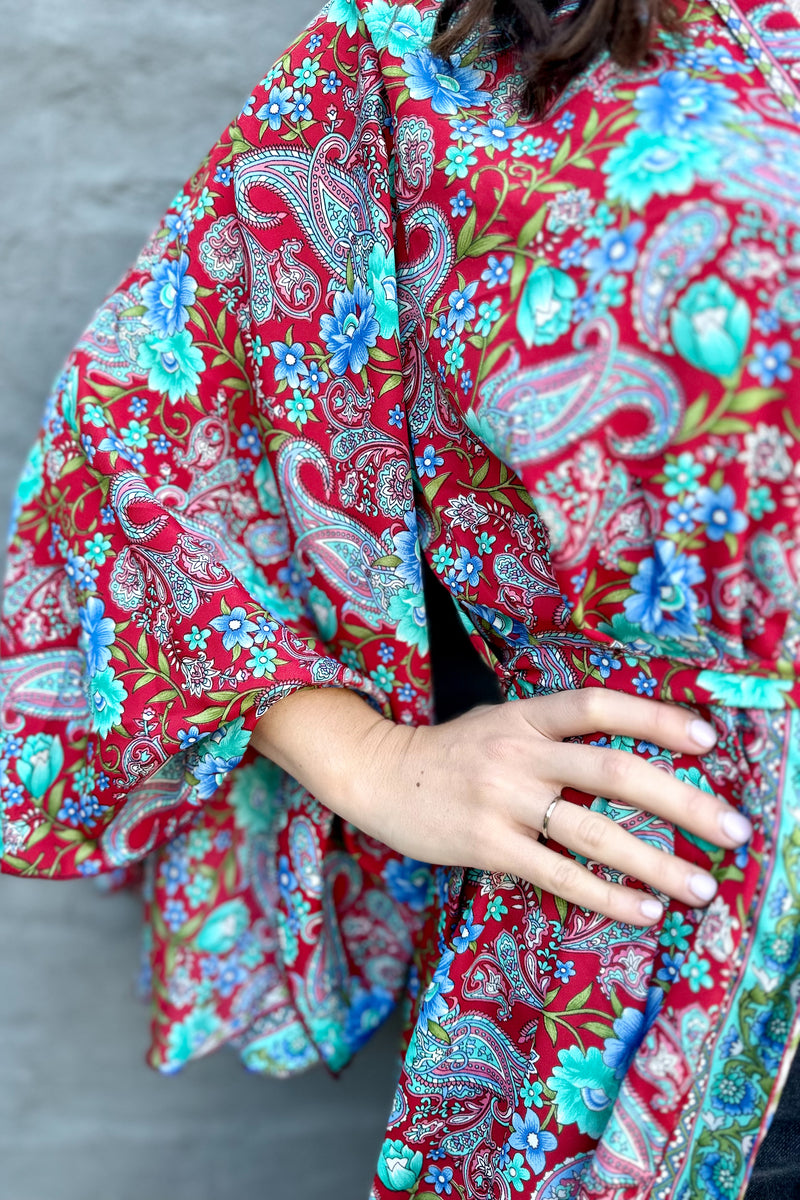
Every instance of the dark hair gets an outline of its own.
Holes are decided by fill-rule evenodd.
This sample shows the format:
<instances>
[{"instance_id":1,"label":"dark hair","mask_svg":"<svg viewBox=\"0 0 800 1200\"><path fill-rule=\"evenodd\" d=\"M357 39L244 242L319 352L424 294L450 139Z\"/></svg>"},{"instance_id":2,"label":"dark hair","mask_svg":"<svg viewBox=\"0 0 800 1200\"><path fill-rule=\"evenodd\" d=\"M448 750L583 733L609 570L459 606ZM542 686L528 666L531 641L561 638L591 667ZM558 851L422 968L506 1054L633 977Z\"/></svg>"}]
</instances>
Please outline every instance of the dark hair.
<instances>
[{"instance_id":1,"label":"dark hair","mask_svg":"<svg viewBox=\"0 0 800 1200\"><path fill-rule=\"evenodd\" d=\"M444 0L437 16L431 47L433 54L448 60L469 37L496 34L520 56L520 67L525 83L523 105L528 114L541 118L554 97L603 50L608 50L615 62L624 67L632 67L641 63L647 55L656 25L674 31L678 24L678 17L671 0L577 0L572 9L556 16L564 0Z\"/></svg>"}]
</instances>

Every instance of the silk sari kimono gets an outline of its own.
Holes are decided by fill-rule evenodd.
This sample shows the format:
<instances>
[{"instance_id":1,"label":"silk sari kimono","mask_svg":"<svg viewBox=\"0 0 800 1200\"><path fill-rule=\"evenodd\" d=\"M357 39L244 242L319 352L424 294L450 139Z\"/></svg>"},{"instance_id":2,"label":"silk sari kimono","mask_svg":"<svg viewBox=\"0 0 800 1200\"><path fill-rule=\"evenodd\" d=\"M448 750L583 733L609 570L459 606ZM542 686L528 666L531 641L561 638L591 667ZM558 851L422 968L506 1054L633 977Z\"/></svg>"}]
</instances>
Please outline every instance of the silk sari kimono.
<instances>
[{"instance_id":1,"label":"silk sari kimono","mask_svg":"<svg viewBox=\"0 0 800 1200\"><path fill-rule=\"evenodd\" d=\"M152 1066L168 1073L228 1042L251 1070L281 1075L321 1062L338 1072L400 999L408 1012L403 1064L372 1197L730 1200L741 1195L797 1040L800 993L800 588L800 27L781 4L681 3L681 33L659 35L647 66L631 72L601 56L536 123L520 115L520 75L501 37L441 62L428 50L436 3L334 0L259 83L78 343L57 382L17 493L4 602L2 685L3 870L26 877L127 876L144 861L148 966L153 996ZM254 724L272 703L303 686L355 688L398 722L433 719L422 559L429 564L509 700L591 685L698 705L720 733L717 748L700 761L600 732L586 740L619 746L746 811L756 830L750 846L726 853L640 811L574 793L653 844L712 867L720 890L707 909L671 902L660 926L635 930L582 910L508 875L429 867L396 854L341 821L247 746Z\"/></svg>"}]
</instances>

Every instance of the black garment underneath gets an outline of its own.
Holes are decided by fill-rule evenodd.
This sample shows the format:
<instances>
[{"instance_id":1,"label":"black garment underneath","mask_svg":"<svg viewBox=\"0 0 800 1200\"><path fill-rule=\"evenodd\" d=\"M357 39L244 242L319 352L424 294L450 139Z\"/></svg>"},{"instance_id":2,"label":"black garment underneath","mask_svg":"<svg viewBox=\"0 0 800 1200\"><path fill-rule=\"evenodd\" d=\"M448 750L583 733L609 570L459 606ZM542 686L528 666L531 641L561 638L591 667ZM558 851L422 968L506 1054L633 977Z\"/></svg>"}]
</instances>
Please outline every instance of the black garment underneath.
<instances>
[{"instance_id":1,"label":"black garment underneath","mask_svg":"<svg viewBox=\"0 0 800 1200\"><path fill-rule=\"evenodd\" d=\"M775 1116L765 1139L759 1151L751 1180L746 1192L745 1200L800 1200L800 1053L795 1058Z\"/></svg>"}]
</instances>

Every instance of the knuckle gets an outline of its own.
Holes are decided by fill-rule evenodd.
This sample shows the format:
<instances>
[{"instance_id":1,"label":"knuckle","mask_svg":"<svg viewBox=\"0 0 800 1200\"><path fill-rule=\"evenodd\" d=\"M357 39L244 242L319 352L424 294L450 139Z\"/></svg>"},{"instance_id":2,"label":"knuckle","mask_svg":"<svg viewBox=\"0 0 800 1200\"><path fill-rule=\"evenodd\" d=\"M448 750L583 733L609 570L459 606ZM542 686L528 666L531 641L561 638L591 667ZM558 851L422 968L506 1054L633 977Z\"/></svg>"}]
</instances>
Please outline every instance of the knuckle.
<instances>
[{"instance_id":1,"label":"knuckle","mask_svg":"<svg viewBox=\"0 0 800 1200\"><path fill-rule=\"evenodd\" d=\"M596 814L589 811L584 810L579 817L576 832L578 847L590 857L595 858L608 843L611 832L608 822Z\"/></svg>"},{"instance_id":2,"label":"knuckle","mask_svg":"<svg viewBox=\"0 0 800 1200\"><path fill-rule=\"evenodd\" d=\"M586 725L586 732L598 732L602 729L603 715L602 692L597 688L585 688L576 694L576 699L582 719Z\"/></svg>"},{"instance_id":3,"label":"knuckle","mask_svg":"<svg viewBox=\"0 0 800 1200\"><path fill-rule=\"evenodd\" d=\"M518 752L518 747L515 739L504 733L495 733L488 737L483 747L483 763L485 767L495 768L499 766L508 765L516 759Z\"/></svg>"},{"instance_id":4,"label":"knuckle","mask_svg":"<svg viewBox=\"0 0 800 1200\"><path fill-rule=\"evenodd\" d=\"M578 864L563 856L553 868L552 877L552 889L555 895L564 896L572 893L578 886L583 873Z\"/></svg>"},{"instance_id":5,"label":"knuckle","mask_svg":"<svg viewBox=\"0 0 800 1200\"><path fill-rule=\"evenodd\" d=\"M630 779L634 763L633 757L622 751L610 750L604 750L603 772L606 783L617 791L624 788Z\"/></svg>"}]
</instances>

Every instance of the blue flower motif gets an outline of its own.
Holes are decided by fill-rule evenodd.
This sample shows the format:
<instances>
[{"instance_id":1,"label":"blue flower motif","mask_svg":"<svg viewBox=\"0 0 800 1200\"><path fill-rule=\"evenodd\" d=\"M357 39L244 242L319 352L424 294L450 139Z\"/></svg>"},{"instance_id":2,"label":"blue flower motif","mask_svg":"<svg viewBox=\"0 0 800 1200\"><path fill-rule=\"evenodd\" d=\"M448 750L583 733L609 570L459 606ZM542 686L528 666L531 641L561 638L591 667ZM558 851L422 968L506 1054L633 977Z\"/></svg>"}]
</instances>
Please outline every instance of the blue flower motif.
<instances>
[{"instance_id":1,"label":"blue flower motif","mask_svg":"<svg viewBox=\"0 0 800 1200\"><path fill-rule=\"evenodd\" d=\"M665 532L672 534L690 533L694 530L696 523L694 514L695 510L693 500L687 503L682 503L677 500L673 500L666 506L669 517L664 526Z\"/></svg>"},{"instance_id":2,"label":"blue flower motif","mask_svg":"<svg viewBox=\"0 0 800 1200\"><path fill-rule=\"evenodd\" d=\"M512 1115L513 1132L509 1138L508 1144L514 1149L524 1151L528 1164L539 1174L545 1169L545 1154L557 1147L557 1139L550 1131L541 1129L539 1117L534 1111L529 1109L523 1118L518 1112Z\"/></svg>"},{"instance_id":3,"label":"blue flower motif","mask_svg":"<svg viewBox=\"0 0 800 1200\"><path fill-rule=\"evenodd\" d=\"M392 536L395 553L401 560L395 569L397 574L403 582L416 591L422 591L422 568L417 515L416 510L412 509L404 515L406 529Z\"/></svg>"},{"instance_id":4,"label":"blue flower motif","mask_svg":"<svg viewBox=\"0 0 800 1200\"><path fill-rule=\"evenodd\" d=\"M428 865L406 856L401 860L390 858L384 868L383 877L388 891L392 898L408 907L414 912L423 912L426 906L431 892L431 873Z\"/></svg>"},{"instance_id":5,"label":"blue flower motif","mask_svg":"<svg viewBox=\"0 0 800 1200\"><path fill-rule=\"evenodd\" d=\"M658 1015L663 1000L664 992L655 986L648 989L648 995L644 1012L632 1007L625 1007L619 1017L613 1023L614 1036L606 1038L602 1057L604 1062L613 1070L617 1079L623 1078L641 1042Z\"/></svg>"},{"instance_id":6,"label":"blue flower motif","mask_svg":"<svg viewBox=\"0 0 800 1200\"><path fill-rule=\"evenodd\" d=\"M677 981L680 976L681 967L685 958L685 954L677 953L673 955L665 952L662 959L663 965L658 971L656 976L659 981L669 983L673 983Z\"/></svg>"},{"instance_id":7,"label":"blue flower motif","mask_svg":"<svg viewBox=\"0 0 800 1200\"><path fill-rule=\"evenodd\" d=\"M444 460L442 456L436 454L434 446L430 444L424 448L421 456L415 456L415 460L416 468L420 478L431 478L435 477L437 468L443 465Z\"/></svg>"},{"instance_id":8,"label":"blue flower motif","mask_svg":"<svg viewBox=\"0 0 800 1200\"><path fill-rule=\"evenodd\" d=\"M172 235L173 240L177 240L180 244L185 245L188 241L189 235L194 227L195 221L190 209L187 206L178 213L169 214L166 218L166 225Z\"/></svg>"},{"instance_id":9,"label":"blue flower motif","mask_svg":"<svg viewBox=\"0 0 800 1200\"><path fill-rule=\"evenodd\" d=\"M187 918L187 911L182 901L174 899L169 899L165 904L163 910L163 916L167 925L172 932L176 932L183 924Z\"/></svg>"},{"instance_id":10,"label":"blue flower motif","mask_svg":"<svg viewBox=\"0 0 800 1200\"><path fill-rule=\"evenodd\" d=\"M282 120L291 110L292 88L288 86L281 89L273 87L266 103L257 110L256 117L260 120L266 120L273 131L277 131L280 127Z\"/></svg>"},{"instance_id":11,"label":"blue flower motif","mask_svg":"<svg viewBox=\"0 0 800 1200\"><path fill-rule=\"evenodd\" d=\"M172 856L160 865L160 876L168 895L172 896L189 881L189 875L186 863L176 856Z\"/></svg>"},{"instance_id":12,"label":"blue flower motif","mask_svg":"<svg viewBox=\"0 0 800 1200\"><path fill-rule=\"evenodd\" d=\"M561 114L554 123L555 131L562 134L570 130L574 127L575 119L575 114L568 110Z\"/></svg>"},{"instance_id":13,"label":"blue flower motif","mask_svg":"<svg viewBox=\"0 0 800 1200\"><path fill-rule=\"evenodd\" d=\"M458 932L453 938L453 947L459 953L465 952L469 947L470 943L474 942L483 930L484 925L474 921L470 912L465 917L458 927Z\"/></svg>"},{"instance_id":14,"label":"blue flower motif","mask_svg":"<svg viewBox=\"0 0 800 1200\"><path fill-rule=\"evenodd\" d=\"M452 1192L453 1169L449 1167L430 1166L425 1179L426 1182L433 1183L437 1194L443 1194L450 1195Z\"/></svg>"},{"instance_id":15,"label":"blue flower motif","mask_svg":"<svg viewBox=\"0 0 800 1200\"><path fill-rule=\"evenodd\" d=\"M472 299L478 287L478 282L474 281L463 288L452 291L448 297L449 311L447 315L447 323L454 328L457 334L461 334L467 322L473 320L476 315L476 310Z\"/></svg>"},{"instance_id":16,"label":"blue flower motif","mask_svg":"<svg viewBox=\"0 0 800 1200\"><path fill-rule=\"evenodd\" d=\"M729 1115L740 1115L751 1113L754 1109L758 1093L753 1083L747 1077L741 1065L734 1064L717 1078L712 1088L711 1101L712 1107Z\"/></svg>"},{"instance_id":17,"label":"blue flower motif","mask_svg":"<svg viewBox=\"0 0 800 1200\"><path fill-rule=\"evenodd\" d=\"M286 380L290 387L294 389L299 388L301 379L308 374L309 369L304 360L305 350L303 344L295 342L291 344L275 341L270 344L277 361L274 370L274 376L277 381Z\"/></svg>"},{"instance_id":18,"label":"blue flower motif","mask_svg":"<svg viewBox=\"0 0 800 1200\"><path fill-rule=\"evenodd\" d=\"M473 204L473 200L467 195L466 191L462 187L456 195L451 197L450 201L451 205L451 215L454 217L465 217Z\"/></svg>"},{"instance_id":19,"label":"blue flower motif","mask_svg":"<svg viewBox=\"0 0 800 1200\"><path fill-rule=\"evenodd\" d=\"M193 766L193 773L198 782L198 795L201 800L209 799L221 785L230 771L234 769L241 760L241 755L229 757L220 756L209 753Z\"/></svg>"},{"instance_id":20,"label":"blue flower motif","mask_svg":"<svg viewBox=\"0 0 800 1200\"><path fill-rule=\"evenodd\" d=\"M699 129L706 131L727 121L736 119L735 94L723 85L690 76L686 71L667 71L655 86L640 88L634 103L639 113L640 126L647 132L668 137L679 137Z\"/></svg>"},{"instance_id":21,"label":"blue flower motif","mask_svg":"<svg viewBox=\"0 0 800 1200\"><path fill-rule=\"evenodd\" d=\"M447 318L444 314L440 314L437 327L433 333L433 337L437 338L444 349L447 343L455 337L455 331L448 322Z\"/></svg>"},{"instance_id":22,"label":"blue flower motif","mask_svg":"<svg viewBox=\"0 0 800 1200\"><path fill-rule=\"evenodd\" d=\"M645 229L644 221L632 221L624 230L614 228L604 234L599 247L594 248L587 253L583 262L584 267L590 272L588 284L594 287L609 272L629 272L635 267L637 260L637 244Z\"/></svg>"},{"instance_id":23,"label":"blue flower motif","mask_svg":"<svg viewBox=\"0 0 800 1200\"><path fill-rule=\"evenodd\" d=\"M178 260L165 259L153 269L152 280L142 288L142 297L147 310L145 316L147 323L163 337L169 337L183 329L189 318L188 308L194 303L198 282L187 273L189 266L189 256L183 251Z\"/></svg>"},{"instance_id":24,"label":"blue flower motif","mask_svg":"<svg viewBox=\"0 0 800 1200\"><path fill-rule=\"evenodd\" d=\"M556 966L554 971L554 975L561 983L567 983L572 976L576 973L574 963L572 960L563 961L556 958ZM518 1146L518 1150L524 1147Z\"/></svg>"},{"instance_id":25,"label":"blue flower motif","mask_svg":"<svg viewBox=\"0 0 800 1200\"><path fill-rule=\"evenodd\" d=\"M255 426L244 422L241 427L241 433L238 439L237 444L238 448L249 451L251 453L257 455L261 453L261 442L258 430Z\"/></svg>"},{"instance_id":26,"label":"blue flower motif","mask_svg":"<svg viewBox=\"0 0 800 1200\"><path fill-rule=\"evenodd\" d=\"M498 118L494 117L489 119L485 127L478 130L474 138L474 145L481 147L493 148L502 151L509 149L511 139L515 137L522 132L522 126L518 125L507 126Z\"/></svg>"},{"instance_id":27,"label":"blue flower motif","mask_svg":"<svg viewBox=\"0 0 800 1200\"><path fill-rule=\"evenodd\" d=\"M605 680L610 677L612 670L619 670L622 664L609 652L590 653L589 660L598 670L602 679Z\"/></svg>"},{"instance_id":28,"label":"blue flower motif","mask_svg":"<svg viewBox=\"0 0 800 1200\"><path fill-rule=\"evenodd\" d=\"M88 675L92 676L105 670L111 659L111 652L109 648L115 641L115 622L105 615L104 601L96 596L92 596L87 599L85 606L79 608L78 613L81 626L80 646L86 658Z\"/></svg>"},{"instance_id":29,"label":"blue flower motif","mask_svg":"<svg viewBox=\"0 0 800 1200\"><path fill-rule=\"evenodd\" d=\"M631 581L633 592L624 602L625 614L629 621L638 625L647 633L663 636L689 634L694 630L698 601L692 586L705 580L705 572L696 556L679 553L675 543L660 539L655 543L653 556L642 561Z\"/></svg>"},{"instance_id":30,"label":"blue flower motif","mask_svg":"<svg viewBox=\"0 0 800 1200\"><path fill-rule=\"evenodd\" d=\"M500 261L495 255L488 255L487 264L480 277L490 287L502 285L508 282L513 264L513 256L507 255Z\"/></svg>"},{"instance_id":31,"label":"blue flower motif","mask_svg":"<svg viewBox=\"0 0 800 1200\"><path fill-rule=\"evenodd\" d=\"M223 645L226 650L230 650L237 645L247 649L253 644L252 634L257 630L257 625L247 618L246 611L243 607L237 606L231 612L212 619L210 624L223 635Z\"/></svg>"},{"instance_id":32,"label":"blue flower motif","mask_svg":"<svg viewBox=\"0 0 800 1200\"><path fill-rule=\"evenodd\" d=\"M654 695L656 687L656 680L640 671L632 681L636 689L637 695L645 695L650 698Z\"/></svg>"},{"instance_id":33,"label":"blue flower motif","mask_svg":"<svg viewBox=\"0 0 800 1200\"><path fill-rule=\"evenodd\" d=\"M717 1151L711 1151L705 1155L700 1164L698 1174L699 1178L705 1186L704 1195L710 1200L733 1200L739 1189L739 1172L732 1156L722 1154Z\"/></svg>"},{"instance_id":34,"label":"blue flower motif","mask_svg":"<svg viewBox=\"0 0 800 1200\"><path fill-rule=\"evenodd\" d=\"M305 93L301 94L296 93L295 96L292 111L292 119L296 121L307 120L311 119L311 96Z\"/></svg>"},{"instance_id":35,"label":"blue flower motif","mask_svg":"<svg viewBox=\"0 0 800 1200\"><path fill-rule=\"evenodd\" d=\"M180 730L177 735L179 744L181 750L186 750L201 740L201 735L196 725L192 725L188 730Z\"/></svg>"},{"instance_id":36,"label":"blue flower motif","mask_svg":"<svg viewBox=\"0 0 800 1200\"><path fill-rule=\"evenodd\" d=\"M376 343L379 331L379 324L375 317L375 305L368 291L360 282L356 281L352 292L348 290L335 293L333 301L333 315L325 314L320 318L320 331L330 354L330 369L335 376L343 375L348 368L355 373L359 373L368 361L368 349Z\"/></svg>"},{"instance_id":37,"label":"blue flower motif","mask_svg":"<svg viewBox=\"0 0 800 1200\"><path fill-rule=\"evenodd\" d=\"M558 144L555 140L548 138L536 149L536 157L541 162L545 162L550 160L555 157L558 148Z\"/></svg>"},{"instance_id":38,"label":"blue flower motif","mask_svg":"<svg viewBox=\"0 0 800 1200\"><path fill-rule=\"evenodd\" d=\"M710 541L716 542L722 541L727 533L736 534L741 533L747 525L747 517L735 507L737 496L732 486L724 483L717 491L707 487L700 488L696 494L693 515L695 520L706 525L706 532Z\"/></svg>"},{"instance_id":39,"label":"blue flower motif","mask_svg":"<svg viewBox=\"0 0 800 1200\"><path fill-rule=\"evenodd\" d=\"M455 561L455 568L457 572L457 578L459 582L468 582L473 585L477 580L483 565L483 561L481 557L477 555L471 555L467 549L460 548Z\"/></svg>"},{"instance_id":40,"label":"blue flower motif","mask_svg":"<svg viewBox=\"0 0 800 1200\"><path fill-rule=\"evenodd\" d=\"M429 49L421 49L406 55L403 59L403 69L406 74L406 82L411 98L415 100L430 100L433 111L441 115L454 116L463 108L488 102L491 94L480 89L486 73L470 67L460 67L461 56L455 53L449 62L433 55Z\"/></svg>"},{"instance_id":41,"label":"blue flower motif","mask_svg":"<svg viewBox=\"0 0 800 1200\"><path fill-rule=\"evenodd\" d=\"M437 1021L447 1012L447 1004L443 997L453 990L454 984L450 977L449 972L455 958L455 952L449 949L444 951L431 980L421 998L419 1018L421 1022L426 1023L430 1020Z\"/></svg>"},{"instance_id":42,"label":"blue flower motif","mask_svg":"<svg viewBox=\"0 0 800 1200\"><path fill-rule=\"evenodd\" d=\"M748 365L749 372L758 378L760 383L764 387L771 387L777 379L781 382L786 382L791 378L792 369L789 363L791 355L791 345L786 341L779 341L771 347L762 342L756 343L753 348L755 360Z\"/></svg>"},{"instance_id":43,"label":"blue flower motif","mask_svg":"<svg viewBox=\"0 0 800 1200\"><path fill-rule=\"evenodd\" d=\"M229 166L218 165L215 171L214 181L223 185L224 186L228 186L231 181L233 173L231 167Z\"/></svg>"}]
</instances>

